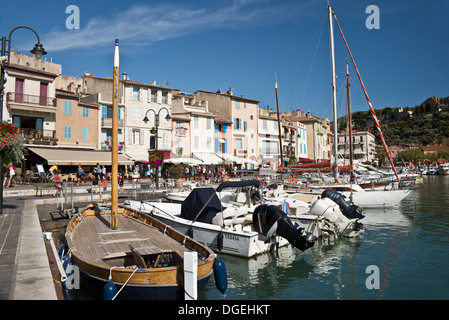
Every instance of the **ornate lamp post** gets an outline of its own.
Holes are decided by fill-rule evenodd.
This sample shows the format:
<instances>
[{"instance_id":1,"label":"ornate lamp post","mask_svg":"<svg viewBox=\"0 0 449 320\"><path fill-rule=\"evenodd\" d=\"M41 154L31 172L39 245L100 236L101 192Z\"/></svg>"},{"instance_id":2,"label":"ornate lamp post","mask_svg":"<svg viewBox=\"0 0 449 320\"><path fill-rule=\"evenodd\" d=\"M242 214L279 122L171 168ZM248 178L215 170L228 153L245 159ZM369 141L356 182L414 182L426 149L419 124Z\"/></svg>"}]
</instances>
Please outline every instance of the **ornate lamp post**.
<instances>
[{"instance_id":1,"label":"ornate lamp post","mask_svg":"<svg viewBox=\"0 0 449 320\"><path fill-rule=\"evenodd\" d=\"M143 121L147 124L149 120L147 116L148 112L151 111L154 113L155 117L155 121L154 126L150 131L151 134L155 135L155 151L159 150L158 149L158 128L160 124L159 119L161 111L165 109L167 112L165 119L170 121L171 117L167 108L163 107L157 112L153 109L148 109L145 114ZM157 189L159 186L159 173L157 168L156 171L156 176L155 180Z\"/></svg>"},{"instance_id":2,"label":"ornate lamp post","mask_svg":"<svg viewBox=\"0 0 449 320\"><path fill-rule=\"evenodd\" d=\"M34 47L30 52L35 55L36 59L41 59L43 55L47 53L40 42L39 36L35 30L29 27L25 26L18 26L11 30L7 40L5 36L2 36L1 41L1 54L0 61L1 65L0 82L0 121L4 120L3 119L3 113L4 91L4 85L6 81L5 74L5 68L10 62L11 40L11 36L14 31L18 29L23 28L28 29L34 32L37 38L37 43ZM0 214L4 213L3 212L3 150L0 150L0 210ZM6 51L6 43L8 43L8 48Z\"/></svg>"}]
</instances>

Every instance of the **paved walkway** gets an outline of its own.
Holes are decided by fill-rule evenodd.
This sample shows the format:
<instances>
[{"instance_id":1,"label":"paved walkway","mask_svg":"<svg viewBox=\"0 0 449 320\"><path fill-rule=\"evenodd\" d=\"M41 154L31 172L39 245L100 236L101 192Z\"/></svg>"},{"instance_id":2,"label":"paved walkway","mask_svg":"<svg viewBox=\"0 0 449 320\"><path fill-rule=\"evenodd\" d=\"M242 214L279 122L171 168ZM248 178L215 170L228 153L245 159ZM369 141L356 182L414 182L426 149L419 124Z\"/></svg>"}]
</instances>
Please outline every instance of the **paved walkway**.
<instances>
[{"instance_id":1,"label":"paved walkway","mask_svg":"<svg viewBox=\"0 0 449 320\"><path fill-rule=\"evenodd\" d=\"M42 196L36 196L36 192L32 185L20 185L16 188L4 188L3 211L0 215L0 300L56 300L58 297L51 271L42 230L36 206L44 204L56 204L57 199L53 197L53 189L45 190ZM74 202L83 202L98 201L99 194L89 194L86 186L82 185L74 188ZM110 192L103 196L104 201L110 199ZM160 189L157 193L164 191ZM70 209L70 204L66 205Z\"/></svg>"}]
</instances>

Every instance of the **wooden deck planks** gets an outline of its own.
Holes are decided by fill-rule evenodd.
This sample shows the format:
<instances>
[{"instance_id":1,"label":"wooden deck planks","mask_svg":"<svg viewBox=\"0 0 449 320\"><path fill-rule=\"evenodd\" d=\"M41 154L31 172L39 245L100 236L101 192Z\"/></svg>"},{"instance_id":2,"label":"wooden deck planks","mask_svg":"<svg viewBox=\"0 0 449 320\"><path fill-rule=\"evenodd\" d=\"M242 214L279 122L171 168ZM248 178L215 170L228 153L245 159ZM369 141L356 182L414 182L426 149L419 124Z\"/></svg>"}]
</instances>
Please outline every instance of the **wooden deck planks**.
<instances>
[{"instance_id":1,"label":"wooden deck planks","mask_svg":"<svg viewBox=\"0 0 449 320\"><path fill-rule=\"evenodd\" d=\"M187 249L176 241L168 236L163 235L159 230L129 218L119 215L118 224L118 230L110 230L109 215L95 215L85 217L85 221L81 222L73 233L73 245L81 256L90 261L103 264L102 258L130 253L130 244L141 252L168 251L176 251L181 257Z\"/></svg>"}]
</instances>

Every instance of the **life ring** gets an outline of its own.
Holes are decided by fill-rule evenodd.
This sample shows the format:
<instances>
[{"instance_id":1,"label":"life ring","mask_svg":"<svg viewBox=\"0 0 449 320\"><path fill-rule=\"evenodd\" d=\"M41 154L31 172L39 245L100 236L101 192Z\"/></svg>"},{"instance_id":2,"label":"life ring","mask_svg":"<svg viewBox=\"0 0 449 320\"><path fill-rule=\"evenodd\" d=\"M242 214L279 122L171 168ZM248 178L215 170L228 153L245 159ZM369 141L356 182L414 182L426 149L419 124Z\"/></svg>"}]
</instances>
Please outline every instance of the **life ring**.
<instances>
[{"instance_id":1,"label":"life ring","mask_svg":"<svg viewBox=\"0 0 449 320\"><path fill-rule=\"evenodd\" d=\"M291 178L289 182L292 183L294 182L294 184L297 184L297 179L293 178Z\"/></svg>"}]
</instances>

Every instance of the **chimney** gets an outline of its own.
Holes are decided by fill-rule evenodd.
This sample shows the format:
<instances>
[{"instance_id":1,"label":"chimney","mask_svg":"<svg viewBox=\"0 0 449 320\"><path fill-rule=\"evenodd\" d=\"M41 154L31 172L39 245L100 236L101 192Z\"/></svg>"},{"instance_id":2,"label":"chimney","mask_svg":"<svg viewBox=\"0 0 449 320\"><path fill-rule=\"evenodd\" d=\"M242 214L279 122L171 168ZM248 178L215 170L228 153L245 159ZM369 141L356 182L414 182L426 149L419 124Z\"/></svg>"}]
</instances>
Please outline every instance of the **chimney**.
<instances>
[{"instance_id":1,"label":"chimney","mask_svg":"<svg viewBox=\"0 0 449 320\"><path fill-rule=\"evenodd\" d=\"M127 73L125 72L122 73L123 77L123 80L128 80Z\"/></svg>"}]
</instances>

